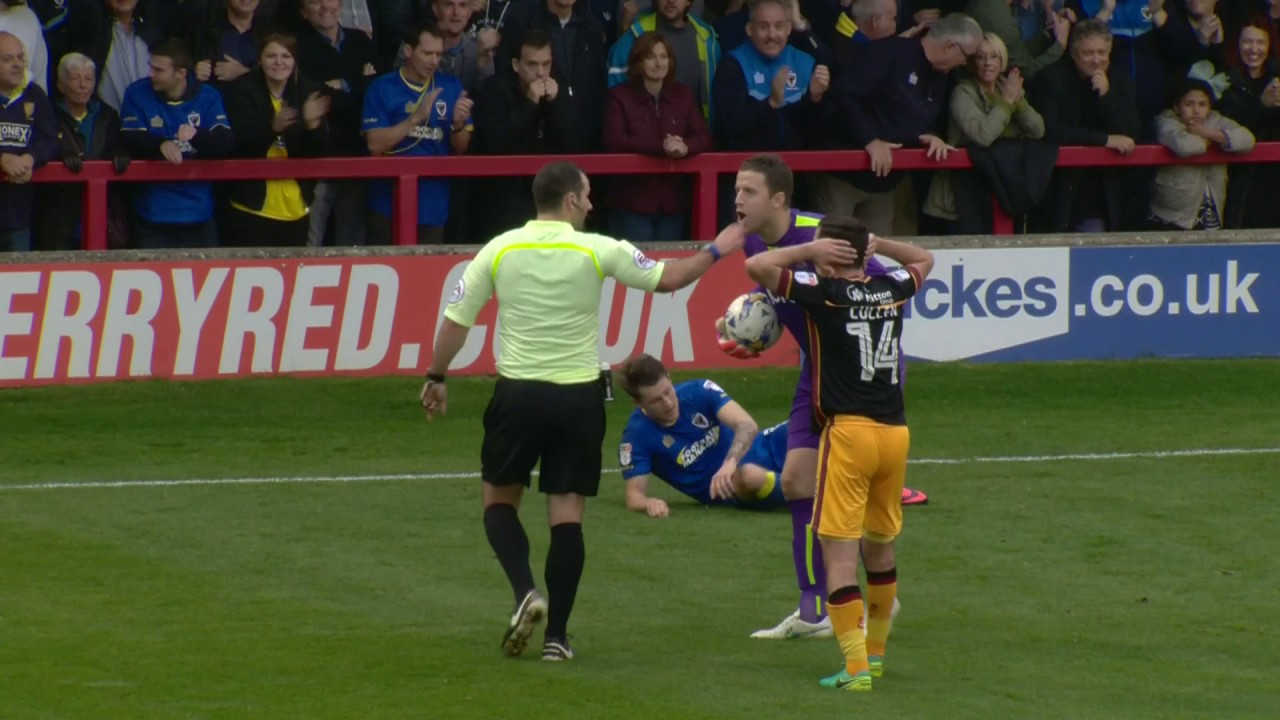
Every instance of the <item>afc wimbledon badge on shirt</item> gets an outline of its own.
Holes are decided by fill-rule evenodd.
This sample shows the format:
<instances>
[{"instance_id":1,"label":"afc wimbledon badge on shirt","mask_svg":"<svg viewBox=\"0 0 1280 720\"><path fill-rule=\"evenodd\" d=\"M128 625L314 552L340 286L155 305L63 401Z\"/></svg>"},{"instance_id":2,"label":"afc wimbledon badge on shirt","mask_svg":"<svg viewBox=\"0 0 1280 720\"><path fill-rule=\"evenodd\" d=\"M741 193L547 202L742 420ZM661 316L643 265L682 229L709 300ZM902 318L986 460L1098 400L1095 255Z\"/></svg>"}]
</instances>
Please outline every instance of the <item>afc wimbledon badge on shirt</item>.
<instances>
[{"instance_id":1,"label":"afc wimbledon badge on shirt","mask_svg":"<svg viewBox=\"0 0 1280 720\"><path fill-rule=\"evenodd\" d=\"M433 106L438 117L442 119L446 117L447 105L444 100L436 100Z\"/></svg>"},{"instance_id":2,"label":"afc wimbledon badge on shirt","mask_svg":"<svg viewBox=\"0 0 1280 720\"><path fill-rule=\"evenodd\" d=\"M649 270L656 266L657 261L648 257L641 251L637 249L634 251L633 256L634 261L637 267L642 270Z\"/></svg>"},{"instance_id":3,"label":"afc wimbledon badge on shirt","mask_svg":"<svg viewBox=\"0 0 1280 720\"><path fill-rule=\"evenodd\" d=\"M448 304L456 304L462 301L465 294L465 280L460 278L451 291L447 300Z\"/></svg>"},{"instance_id":4,"label":"afc wimbledon badge on shirt","mask_svg":"<svg viewBox=\"0 0 1280 720\"><path fill-rule=\"evenodd\" d=\"M188 123L191 127L196 128L200 128L201 118L199 112L190 112L187 117Z\"/></svg>"},{"instance_id":5,"label":"afc wimbledon badge on shirt","mask_svg":"<svg viewBox=\"0 0 1280 720\"><path fill-rule=\"evenodd\" d=\"M705 429L709 427L709 421L702 413L696 413L692 419L692 423L696 428Z\"/></svg>"},{"instance_id":6,"label":"afc wimbledon badge on shirt","mask_svg":"<svg viewBox=\"0 0 1280 720\"><path fill-rule=\"evenodd\" d=\"M786 79L786 87L789 89L793 89L797 87L798 80L796 72L788 72Z\"/></svg>"}]
</instances>

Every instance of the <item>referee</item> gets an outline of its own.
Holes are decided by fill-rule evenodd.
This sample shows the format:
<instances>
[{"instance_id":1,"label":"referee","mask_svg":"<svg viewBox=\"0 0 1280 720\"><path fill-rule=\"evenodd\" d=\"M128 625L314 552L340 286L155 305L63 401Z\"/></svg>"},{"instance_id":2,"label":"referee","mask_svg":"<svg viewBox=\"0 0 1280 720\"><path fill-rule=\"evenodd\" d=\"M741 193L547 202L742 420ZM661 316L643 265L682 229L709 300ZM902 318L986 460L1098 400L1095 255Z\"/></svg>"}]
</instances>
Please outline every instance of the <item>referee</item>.
<instances>
[{"instance_id":1,"label":"referee","mask_svg":"<svg viewBox=\"0 0 1280 720\"><path fill-rule=\"evenodd\" d=\"M545 165L532 181L537 218L490 241L477 254L450 295L420 398L428 419L447 410L446 373L480 311L496 292L501 353L497 363L499 378L484 415L481 467L485 533L514 591L516 607L501 644L506 656L522 654L537 624L547 619L542 659L562 662L573 657L566 630L585 562L582 524L586 498L598 494L606 420L598 354L600 293L606 276L647 292L671 292L693 283L721 257L741 249L745 235L735 223L693 256L667 262L652 260L630 243L581 231L591 207L589 178L573 163L558 161ZM535 466L540 464L538 490L547 495L551 539L545 567L546 599L537 589L530 566L528 538L516 512Z\"/></svg>"}]
</instances>

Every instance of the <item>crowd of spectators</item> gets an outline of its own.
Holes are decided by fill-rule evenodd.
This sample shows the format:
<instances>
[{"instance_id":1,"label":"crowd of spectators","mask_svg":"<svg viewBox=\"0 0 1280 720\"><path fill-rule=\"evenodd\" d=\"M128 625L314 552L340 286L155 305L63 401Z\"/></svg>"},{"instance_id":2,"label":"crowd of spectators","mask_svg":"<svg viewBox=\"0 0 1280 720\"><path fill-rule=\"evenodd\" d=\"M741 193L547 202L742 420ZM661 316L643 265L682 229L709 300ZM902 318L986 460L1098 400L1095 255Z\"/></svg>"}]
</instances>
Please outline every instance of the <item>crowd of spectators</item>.
<instances>
[{"instance_id":1,"label":"crowd of spectators","mask_svg":"<svg viewBox=\"0 0 1280 720\"><path fill-rule=\"evenodd\" d=\"M132 158L180 163L249 158L629 153L681 159L710 151L866 150L871 171L804 174L796 204L820 212L858 214L877 233L904 235L990 231L993 194L1025 231L1074 232L1280 226L1280 205L1267 197L1280 165L1250 164L1091 169L1055 169L1058 146L1087 145L1131 154L1136 144L1161 143L1182 157L1216 148L1241 154L1280 135L1280 0L315 0L0 0L0 250L79 248L81 185L30 182L37 167L57 161L78 172L86 160L110 160L124 174ZM303 180L110 184L110 247L164 248L227 245L354 245L391 242L389 181ZM529 178L420 180L418 242L477 243L532 216ZM685 176L593 178L597 227L638 242L687 239L691 194ZM894 168L895 150L922 147L932 159L965 147L974 169L945 172ZM732 176L719 186L721 222L733 218Z\"/></svg>"}]
</instances>

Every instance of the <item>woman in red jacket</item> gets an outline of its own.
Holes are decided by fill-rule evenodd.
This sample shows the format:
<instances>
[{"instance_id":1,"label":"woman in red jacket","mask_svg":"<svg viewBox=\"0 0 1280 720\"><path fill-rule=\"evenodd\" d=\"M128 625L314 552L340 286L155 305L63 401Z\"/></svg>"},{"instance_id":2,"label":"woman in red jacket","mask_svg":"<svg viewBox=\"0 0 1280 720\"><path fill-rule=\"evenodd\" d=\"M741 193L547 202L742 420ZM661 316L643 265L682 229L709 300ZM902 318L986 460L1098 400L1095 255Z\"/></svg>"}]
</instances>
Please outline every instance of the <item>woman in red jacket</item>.
<instances>
[{"instance_id":1,"label":"woman in red jacket","mask_svg":"<svg viewBox=\"0 0 1280 720\"><path fill-rule=\"evenodd\" d=\"M675 55L669 42L659 33L649 31L637 40L629 57L627 82L610 89L605 112L604 145L607 152L683 158L711 150L711 137L693 90L675 80ZM689 177L662 175L635 175L611 178L607 198L613 235L635 242L688 240L687 217L690 206Z\"/></svg>"}]
</instances>

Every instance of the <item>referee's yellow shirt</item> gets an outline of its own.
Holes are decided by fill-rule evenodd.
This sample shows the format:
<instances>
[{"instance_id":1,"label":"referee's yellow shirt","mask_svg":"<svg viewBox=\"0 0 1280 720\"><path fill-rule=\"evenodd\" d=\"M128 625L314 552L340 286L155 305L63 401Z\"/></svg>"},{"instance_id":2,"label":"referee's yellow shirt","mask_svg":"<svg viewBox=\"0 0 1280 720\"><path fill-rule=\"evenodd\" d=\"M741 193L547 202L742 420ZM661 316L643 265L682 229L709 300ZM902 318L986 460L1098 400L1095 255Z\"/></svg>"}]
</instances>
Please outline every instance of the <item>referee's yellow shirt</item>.
<instances>
[{"instance_id":1,"label":"referee's yellow shirt","mask_svg":"<svg viewBox=\"0 0 1280 720\"><path fill-rule=\"evenodd\" d=\"M488 242L471 262L448 299L444 317L469 328L495 291L498 299L499 374L506 378L573 384L597 380L599 373L598 343L600 323L599 308L601 288L607 276L628 286L654 292L663 273L663 264L647 257L630 243L595 234L579 232L566 222L533 220Z\"/></svg>"}]
</instances>

